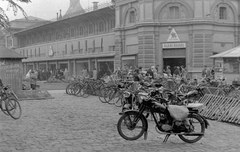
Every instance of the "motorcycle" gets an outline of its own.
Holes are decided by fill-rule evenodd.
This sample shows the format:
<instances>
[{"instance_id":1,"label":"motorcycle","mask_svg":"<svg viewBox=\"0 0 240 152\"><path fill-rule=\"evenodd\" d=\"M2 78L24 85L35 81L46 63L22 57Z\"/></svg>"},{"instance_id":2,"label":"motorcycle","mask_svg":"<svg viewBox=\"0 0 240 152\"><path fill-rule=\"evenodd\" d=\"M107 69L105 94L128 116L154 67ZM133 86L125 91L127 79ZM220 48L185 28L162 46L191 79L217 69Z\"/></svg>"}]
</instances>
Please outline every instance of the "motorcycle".
<instances>
[{"instance_id":1,"label":"motorcycle","mask_svg":"<svg viewBox=\"0 0 240 152\"><path fill-rule=\"evenodd\" d=\"M146 118L143 113L147 108L152 115L156 126L155 128L158 133L166 135L163 142L166 143L170 135L178 135L181 140L188 143L194 143L200 140L204 136L205 130L209 125L208 121L198 113L198 109L204 105L197 103L191 103L186 106L170 105L169 106L168 101L160 96L158 98L156 95L156 90L154 90L149 93L138 93L140 108L137 110L128 110L123 113L119 113L122 115L119 119L117 124L117 128L119 135L123 138L127 140L136 140L140 138L144 133L144 139L147 139L148 131L148 122ZM136 131L136 134L132 133ZM129 130L130 134L127 133Z\"/></svg>"}]
</instances>

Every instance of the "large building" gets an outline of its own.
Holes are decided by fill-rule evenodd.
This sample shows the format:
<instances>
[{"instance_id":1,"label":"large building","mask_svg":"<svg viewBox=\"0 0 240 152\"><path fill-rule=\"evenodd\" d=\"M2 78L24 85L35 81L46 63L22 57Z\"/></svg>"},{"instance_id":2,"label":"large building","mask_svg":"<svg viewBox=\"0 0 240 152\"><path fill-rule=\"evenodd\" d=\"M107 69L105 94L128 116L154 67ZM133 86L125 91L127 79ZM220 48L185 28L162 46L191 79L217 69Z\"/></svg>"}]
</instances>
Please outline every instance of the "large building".
<instances>
[{"instance_id":1,"label":"large building","mask_svg":"<svg viewBox=\"0 0 240 152\"><path fill-rule=\"evenodd\" d=\"M224 51L239 45L240 41L239 16L240 16L240 0L140 0L116 0L112 3L98 5L97 1L93 5L92 10L83 10L80 4L79 0L71 0L70 7L65 15L59 14L58 20L36 27L23 30L14 34L18 43L14 43L17 52L28 57L27 59L23 60L25 73L30 69L69 69L70 74L81 74L81 70L85 67L91 70L96 67L100 75L126 65L142 67L146 69L153 65L159 65L160 72L169 64L171 67L184 65L190 73L200 73L204 65L213 66L213 61L208 57L214 54Z\"/></svg>"}]
</instances>

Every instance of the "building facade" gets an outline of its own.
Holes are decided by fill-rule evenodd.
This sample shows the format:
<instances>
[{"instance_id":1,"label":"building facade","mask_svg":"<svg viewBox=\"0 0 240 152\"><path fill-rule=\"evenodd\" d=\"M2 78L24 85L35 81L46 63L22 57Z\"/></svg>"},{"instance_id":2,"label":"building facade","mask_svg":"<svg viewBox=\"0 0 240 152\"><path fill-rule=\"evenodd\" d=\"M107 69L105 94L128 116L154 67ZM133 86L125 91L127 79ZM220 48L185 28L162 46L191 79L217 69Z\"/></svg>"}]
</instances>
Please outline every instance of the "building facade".
<instances>
[{"instance_id":1,"label":"building facade","mask_svg":"<svg viewBox=\"0 0 240 152\"><path fill-rule=\"evenodd\" d=\"M122 68L126 65L134 67L138 66L147 69L153 65L159 65L159 71L163 71L168 64L172 69L176 66L185 66L190 73L195 74L200 73L204 65L212 66L214 61L208 57L239 45L240 39L239 19L240 11L240 1L236 0L115 0L114 3L102 6L95 4L92 11L80 11L54 22L43 25L18 32L14 35L17 40L16 47L17 52L28 57L27 59L23 60L24 64L25 73L30 69L69 69L70 74L81 74L81 70L85 67L91 71L94 67L100 72L105 73L113 70L119 67ZM220 61L218 66L222 66L222 62Z\"/></svg>"}]
</instances>

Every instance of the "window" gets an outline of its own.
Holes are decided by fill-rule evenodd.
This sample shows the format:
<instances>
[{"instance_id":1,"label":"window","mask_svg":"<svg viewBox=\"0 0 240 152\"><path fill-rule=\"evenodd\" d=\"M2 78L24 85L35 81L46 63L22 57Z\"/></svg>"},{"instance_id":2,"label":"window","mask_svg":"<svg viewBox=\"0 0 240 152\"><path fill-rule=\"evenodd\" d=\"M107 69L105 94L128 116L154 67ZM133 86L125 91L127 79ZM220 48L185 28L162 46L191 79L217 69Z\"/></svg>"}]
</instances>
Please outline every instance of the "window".
<instances>
[{"instance_id":1,"label":"window","mask_svg":"<svg viewBox=\"0 0 240 152\"><path fill-rule=\"evenodd\" d=\"M74 28L71 28L70 35L71 33L71 37L74 37L75 33L74 32Z\"/></svg>"},{"instance_id":2,"label":"window","mask_svg":"<svg viewBox=\"0 0 240 152\"><path fill-rule=\"evenodd\" d=\"M98 31L100 32L104 32L104 24L105 23L101 22L99 23L99 27Z\"/></svg>"},{"instance_id":3,"label":"window","mask_svg":"<svg viewBox=\"0 0 240 152\"><path fill-rule=\"evenodd\" d=\"M35 58L37 55L37 51L35 47Z\"/></svg>"},{"instance_id":4,"label":"window","mask_svg":"<svg viewBox=\"0 0 240 152\"><path fill-rule=\"evenodd\" d=\"M79 34L80 36L83 35L83 27L81 25L79 28Z\"/></svg>"},{"instance_id":5,"label":"window","mask_svg":"<svg viewBox=\"0 0 240 152\"><path fill-rule=\"evenodd\" d=\"M80 53L80 40L78 43L78 50Z\"/></svg>"},{"instance_id":6,"label":"window","mask_svg":"<svg viewBox=\"0 0 240 152\"><path fill-rule=\"evenodd\" d=\"M135 11L131 11L130 14L129 19L129 23L135 23L136 20Z\"/></svg>"},{"instance_id":7,"label":"window","mask_svg":"<svg viewBox=\"0 0 240 152\"><path fill-rule=\"evenodd\" d=\"M227 8L225 7L220 7L219 10L219 19L226 20L227 20Z\"/></svg>"},{"instance_id":8,"label":"window","mask_svg":"<svg viewBox=\"0 0 240 152\"><path fill-rule=\"evenodd\" d=\"M169 7L169 14L170 12L169 16L170 14L169 18L172 19L179 19L180 17L179 7L177 6L171 6L173 7Z\"/></svg>"},{"instance_id":9,"label":"window","mask_svg":"<svg viewBox=\"0 0 240 152\"><path fill-rule=\"evenodd\" d=\"M12 47L13 46L13 42L12 37L8 36L7 39L7 47Z\"/></svg>"},{"instance_id":10,"label":"window","mask_svg":"<svg viewBox=\"0 0 240 152\"><path fill-rule=\"evenodd\" d=\"M115 19L112 19L110 22L110 29L116 28L115 27Z\"/></svg>"},{"instance_id":11,"label":"window","mask_svg":"<svg viewBox=\"0 0 240 152\"><path fill-rule=\"evenodd\" d=\"M65 54L67 54L67 44L65 44Z\"/></svg>"},{"instance_id":12,"label":"window","mask_svg":"<svg viewBox=\"0 0 240 152\"><path fill-rule=\"evenodd\" d=\"M41 57L40 51L40 47L38 50L39 57Z\"/></svg>"},{"instance_id":13,"label":"window","mask_svg":"<svg viewBox=\"0 0 240 152\"><path fill-rule=\"evenodd\" d=\"M89 34L93 34L94 32L94 27L91 23L89 26Z\"/></svg>"}]
</instances>

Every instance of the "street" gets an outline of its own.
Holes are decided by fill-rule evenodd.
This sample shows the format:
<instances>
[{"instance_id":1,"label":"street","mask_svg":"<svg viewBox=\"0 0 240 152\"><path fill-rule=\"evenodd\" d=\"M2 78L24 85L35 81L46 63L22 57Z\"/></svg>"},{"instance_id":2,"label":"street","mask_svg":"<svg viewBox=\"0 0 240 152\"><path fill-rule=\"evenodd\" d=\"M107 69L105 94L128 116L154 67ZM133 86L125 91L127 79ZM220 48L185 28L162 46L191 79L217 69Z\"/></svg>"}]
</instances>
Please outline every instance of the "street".
<instances>
[{"instance_id":1,"label":"street","mask_svg":"<svg viewBox=\"0 0 240 152\"><path fill-rule=\"evenodd\" d=\"M22 117L18 120L14 120L10 117L2 113L0 115L0 152L84 152L148 152L177 152L239 152L240 146L240 127L222 122L210 121L210 127L206 130L206 134L199 142L192 144L185 143L176 136L170 136L167 143L162 143L165 136L158 134L155 130L154 122L149 119L149 129L148 138L146 141L142 136L139 140L133 141L126 141L118 134L116 125L119 117L120 108L100 102L97 97L91 96L85 99L65 94L65 90L57 91L48 91L55 99L42 100L20 101L22 109Z\"/></svg>"}]
</instances>

